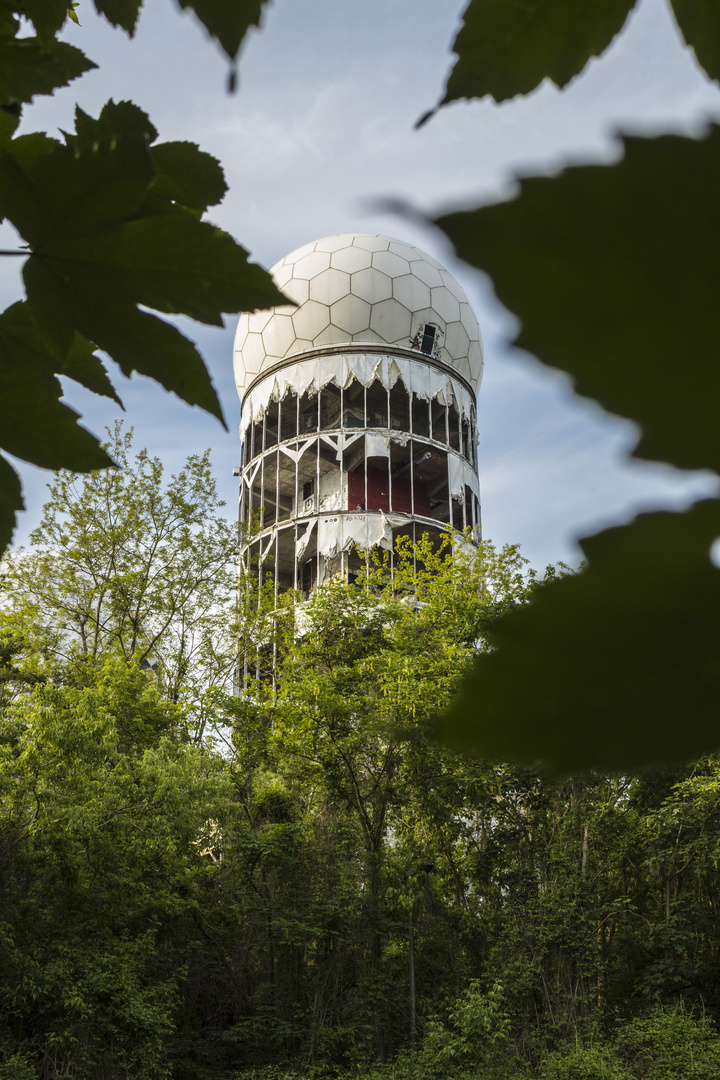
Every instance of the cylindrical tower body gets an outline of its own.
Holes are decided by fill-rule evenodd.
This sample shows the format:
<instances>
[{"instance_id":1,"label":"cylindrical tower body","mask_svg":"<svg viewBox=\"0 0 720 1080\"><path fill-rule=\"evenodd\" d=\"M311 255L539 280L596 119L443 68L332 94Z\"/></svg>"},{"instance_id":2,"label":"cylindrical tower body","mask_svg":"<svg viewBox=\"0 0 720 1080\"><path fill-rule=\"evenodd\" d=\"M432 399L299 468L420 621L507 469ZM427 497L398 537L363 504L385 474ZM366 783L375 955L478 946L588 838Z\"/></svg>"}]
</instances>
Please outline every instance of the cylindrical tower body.
<instances>
[{"instance_id":1,"label":"cylindrical tower body","mask_svg":"<svg viewBox=\"0 0 720 1080\"><path fill-rule=\"evenodd\" d=\"M243 555L280 591L293 587L305 593L337 575L352 578L361 565L357 550L377 545L392 550L398 536L438 535L448 525L480 535L475 398L482 374L483 358L478 323L460 286L441 264L415 247L382 236L351 234L331 237L306 245L279 262L271 272L278 286L298 304L241 316L235 342L235 376L242 403L240 518L257 528Z\"/></svg>"}]
</instances>

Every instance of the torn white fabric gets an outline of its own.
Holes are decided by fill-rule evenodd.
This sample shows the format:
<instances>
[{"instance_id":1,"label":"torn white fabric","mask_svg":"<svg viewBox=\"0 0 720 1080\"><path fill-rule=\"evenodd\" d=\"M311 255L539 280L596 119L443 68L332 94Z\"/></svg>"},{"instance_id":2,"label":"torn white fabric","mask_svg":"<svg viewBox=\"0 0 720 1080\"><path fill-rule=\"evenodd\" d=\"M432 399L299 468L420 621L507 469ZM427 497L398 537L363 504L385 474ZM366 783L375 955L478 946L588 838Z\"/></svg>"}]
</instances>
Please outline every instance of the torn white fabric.
<instances>
[{"instance_id":1,"label":"torn white fabric","mask_svg":"<svg viewBox=\"0 0 720 1080\"><path fill-rule=\"evenodd\" d=\"M339 387L348 385L355 377L367 388L377 377L387 389L391 389L400 377L409 393L425 400L438 399L442 405L454 400L463 415L470 421L473 398L463 385L443 371L418 359L369 353L337 353L301 360L277 371L262 381L244 398L240 428L241 438L250 423L261 419L270 401L282 399L289 390L301 396L306 392L314 395L325 386L332 382Z\"/></svg>"},{"instance_id":2,"label":"torn white fabric","mask_svg":"<svg viewBox=\"0 0 720 1080\"><path fill-rule=\"evenodd\" d=\"M365 549L377 545L390 550L392 546L392 522L381 512L358 514L337 514L319 519L317 544L319 553L326 558L332 558L342 551L346 551L355 546Z\"/></svg>"},{"instance_id":3,"label":"torn white fabric","mask_svg":"<svg viewBox=\"0 0 720 1080\"><path fill-rule=\"evenodd\" d=\"M388 434L371 431L366 434L366 448L365 450L367 458L376 457L389 457L390 455Z\"/></svg>"},{"instance_id":4,"label":"torn white fabric","mask_svg":"<svg viewBox=\"0 0 720 1080\"><path fill-rule=\"evenodd\" d=\"M448 475L450 496L458 500L464 499L465 472L464 467L465 463L463 459L453 452L447 454L448 466Z\"/></svg>"},{"instance_id":5,"label":"torn white fabric","mask_svg":"<svg viewBox=\"0 0 720 1080\"><path fill-rule=\"evenodd\" d=\"M316 517L307 523L307 527L302 536L298 535L296 542L296 547L295 556L298 561L302 559L312 536L317 520Z\"/></svg>"}]
</instances>

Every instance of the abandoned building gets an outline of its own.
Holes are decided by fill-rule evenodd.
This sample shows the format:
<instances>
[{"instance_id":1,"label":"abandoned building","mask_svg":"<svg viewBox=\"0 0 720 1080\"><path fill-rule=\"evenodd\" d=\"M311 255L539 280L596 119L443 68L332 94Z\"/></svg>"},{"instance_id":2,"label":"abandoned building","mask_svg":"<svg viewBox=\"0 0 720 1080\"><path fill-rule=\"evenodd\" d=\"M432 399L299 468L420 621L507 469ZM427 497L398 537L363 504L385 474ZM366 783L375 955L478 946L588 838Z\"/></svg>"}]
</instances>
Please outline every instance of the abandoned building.
<instances>
[{"instance_id":1,"label":"abandoned building","mask_svg":"<svg viewBox=\"0 0 720 1080\"><path fill-rule=\"evenodd\" d=\"M235 342L234 365L241 412L240 519L254 528L252 539L243 549L242 558L279 592L292 587L306 593L338 574L351 581L361 565L359 551L378 545L392 551L397 536L439 535L448 525L480 537L480 510L477 463L476 398L484 364L478 324L462 288L441 264L417 248L383 236L352 234L329 237L303 246L276 264L271 272L279 288L297 304L240 316Z\"/></svg>"}]
</instances>

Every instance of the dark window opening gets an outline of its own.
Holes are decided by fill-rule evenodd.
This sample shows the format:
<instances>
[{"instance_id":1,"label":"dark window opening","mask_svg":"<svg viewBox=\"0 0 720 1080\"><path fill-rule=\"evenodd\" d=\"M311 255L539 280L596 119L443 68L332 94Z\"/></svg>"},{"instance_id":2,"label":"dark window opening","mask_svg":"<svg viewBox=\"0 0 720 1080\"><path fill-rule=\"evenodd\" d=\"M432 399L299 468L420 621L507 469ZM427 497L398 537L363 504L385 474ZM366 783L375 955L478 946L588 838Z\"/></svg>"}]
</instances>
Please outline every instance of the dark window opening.
<instances>
[{"instance_id":1,"label":"dark window opening","mask_svg":"<svg viewBox=\"0 0 720 1080\"><path fill-rule=\"evenodd\" d=\"M429 412L429 402L414 395L412 405L412 426L413 434L423 437L429 437L430 433Z\"/></svg>"},{"instance_id":2,"label":"dark window opening","mask_svg":"<svg viewBox=\"0 0 720 1080\"><path fill-rule=\"evenodd\" d=\"M388 396L386 388L376 379L367 390L366 398L367 422L367 427L380 427L387 428L388 424Z\"/></svg>"},{"instance_id":3,"label":"dark window opening","mask_svg":"<svg viewBox=\"0 0 720 1080\"><path fill-rule=\"evenodd\" d=\"M353 380L349 386L344 389L343 398L343 426L351 428L363 428L365 424L365 387L357 380Z\"/></svg>"},{"instance_id":4,"label":"dark window opening","mask_svg":"<svg viewBox=\"0 0 720 1080\"><path fill-rule=\"evenodd\" d=\"M314 494L315 490L315 478L312 478L304 482L302 490L303 499L310 498Z\"/></svg>"},{"instance_id":5,"label":"dark window opening","mask_svg":"<svg viewBox=\"0 0 720 1080\"><path fill-rule=\"evenodd\" d=\"M321 430L330 430L340 427L341 390L331 382L320 392L320 426Z\"/></svg>"},{"instance_id":6,"label":"dark window opening","mask_svg":"<svg viewBox=\"0 0 720 1080\"><path fill-rule=\"evenodd\" d=\"M297 437L297 411L298 403L296 394L291 392L285 395L281 402L281 428L280 441L286 441Z\"/></svg>"},{"instance_id":7,"label":"dark window opening","mask_svg":"<svg viewBox=\"0 0 720 1080\"><path fill-rule=\"evenodd\" d=\"M317 431L318 425L318 394L310 394L307 390L302 396L300 400L300 435Z\"/></svg>"},{"instance_id":8,"label":"dark window opening","mask_svg":"<svg viewBox=\"0 0 720 1080\"><path fill-rule=\"evenodd\" d=\"M271 401L266 409L265 418L265 450L276 445L278 440L278 432L279 410L277 401Z\"/></svg>"}]
</instances>

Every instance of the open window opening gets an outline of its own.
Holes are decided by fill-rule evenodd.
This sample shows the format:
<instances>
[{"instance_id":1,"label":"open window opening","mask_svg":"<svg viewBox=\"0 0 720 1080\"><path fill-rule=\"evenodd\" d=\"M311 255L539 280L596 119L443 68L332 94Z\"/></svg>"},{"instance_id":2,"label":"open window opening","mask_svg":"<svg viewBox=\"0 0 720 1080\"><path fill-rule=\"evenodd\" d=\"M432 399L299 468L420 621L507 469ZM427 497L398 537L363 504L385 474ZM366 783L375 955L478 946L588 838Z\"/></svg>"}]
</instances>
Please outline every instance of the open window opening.
<instances>
[{"instance_id":1,"label":"open window opening","mask_svg":"<svg viewBox=\"0 0 720 1080\"><path fill-rule=\"evenodd\" d=\"M449 444L451 448L459 452L461 448L460 439L460 420L458 410L454 402L449 405L448 412L448 422Z\"/></svg>"},{"instance_id":2,"label":"open window opening","mask_svg":"<svg viewBox=\"0 0 720 1080\"><path fill-rule=\"evenodd\" d=\"M412 433L420 437L430 438L430 422L429 401L413 394L412 407Z\"/></svg>"},{"instance_id":3,"label":"open window opening","mask_svg":"<svg viewBox=\"0 0 720 1080\"><path fill-rule=\"evenodd\" d=\"M317 392L305 391L300 399L299 408L299 432L300 436L318 431L318 397Z\"/></svg>"},{"instance_id":4,"label":"open window opening","mask_svg":"<svg viewBox=\"0 0 720 1080\"><path fill-rule=\"evenodd\" d=\"M294 510L296 483L296 462L283 453L279 451L279 475L278 480L277 503L278 508L277 519L281 522L290 520Z\"/></svg>"},{"instance_id":5,"label":"open window opening","mask_svg":"<svg viewBox=\"0 0 720 1080\"><path fill-rule=\"evenodd\" d=\"M277 542L277 585L280 592L295 588L295 530L291 527L287 527L279 531Z\"/></svg>"},{"instance_id":6,"label":"open window opening","mask_svg":"<svg viewBox=\"0 0 720 1080\"><path fill-rule=\"evenodd\" d=\"M268 404L265 414L265 449L271 448L277 444L278 440L279 408L279 403L272 399Z\"/></svg>"},{"instance_id":7,"label":"open window opening","mask_svg":"<svg viewBox=\"0 0 720 1080\"><path fill-rule=\"evenodd\" d=\"M440 403L438 399L434 398L431 403L431 413L432 429L431 436L436 442L447 443L447 409L445 405Z\"/></svg>"},{"instance_id":8,"label":"open window opening","mask_svg":"<svg viewBox=\"0 0 720 1080\"><path fill-rule=\"evenodd\" d=\"M329 383L322 390L319 395L320 403L320 430L333 430L340 427L341 404L341 390L333 383Z\"/></svg>"},{"instance_id":9,"label":"open window opening","mask_svg":"<svg viewBox=\"0 0 720 1080\"><path fill-rule=\"evenodd\" d=\"M399 379L390 390L389 395L390 421L390 429L406 432L410 430L410 415L409 394L403 382Z\"/></svg>"},{"instance_id":10,"label":"open window opening","mask_svg":"<svg viewBox=\"0 0 720 1080\"><path fill-rule=\"evenodd\" d=\"M266 528L274 524L277 518L277 459L278 451L276 450L265 456L263 463L263 506L262 527Z\"/></svg>"},{"instance_id":11,"label":"open window opening","mask_svg":"<svg viewBox=\"0 0 720 1080\"><path fill-rule=\"evenodd\" d=\"M298 428L298 400L295 391L290 391L285 394L280 403L280 441L283 442L297 438Z\"/></svg>"},{"instance_id":12,"label":"open window opening","mask_svg":"<svg viewBox=\"0 0 720 1080\"><path fill-rule=\"evenodd\" d=\"M357 379L353 379L351 383L343 390L343 428L365 428L365 387Z\"/></svg>"},{"instance_id":13,"label":"open window opening","mask_svg":"<svg viewBox=\"0 0 720 1080\"><path fill-rule=\"evenodd\" d=\"M448 482L446 457L444 452L428 448L426 444L413 443L413 467L414 513L421 516L435 518L443 521L447 520Z\"/></svg>"},{"instance_id":14,"label":"open window opening","mask_svg":"<svg viewBox=\"0 0 720 1080\"><path fill-rule=\"evenodd\" d=\"M367 427L388 428L388 392L379 380L374 380L367 389L366 396Z\"/></svg>"},{"instance_id":15,"label":"open window opening","mask_svg":"<svg viewBox=\"0 0 720 1080\"><path fill-rule=\"evenodd\" d=\"M392 512L411 514L413 509L412 486L412 446L410 441L404 446L391 441L390 446L391 503Z\"/></svg>"},{"instance_id":16,"label":"open window opening","mask_svg":"<svg viewBox=\"0 0 720 1080\"><path fill-rule=\"evenodd\" d=\"M315 513L317 509L316 488L317 464L317 453L309 449L300 458L298 462L298 491L299 505L296 516L310 515Z\"/></svg>"}]
</instances>

